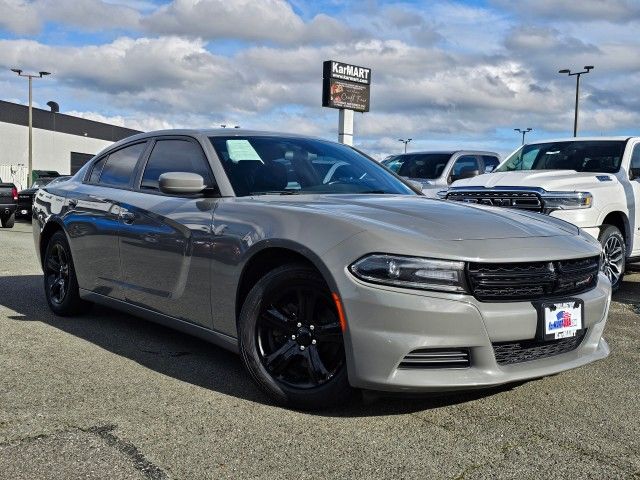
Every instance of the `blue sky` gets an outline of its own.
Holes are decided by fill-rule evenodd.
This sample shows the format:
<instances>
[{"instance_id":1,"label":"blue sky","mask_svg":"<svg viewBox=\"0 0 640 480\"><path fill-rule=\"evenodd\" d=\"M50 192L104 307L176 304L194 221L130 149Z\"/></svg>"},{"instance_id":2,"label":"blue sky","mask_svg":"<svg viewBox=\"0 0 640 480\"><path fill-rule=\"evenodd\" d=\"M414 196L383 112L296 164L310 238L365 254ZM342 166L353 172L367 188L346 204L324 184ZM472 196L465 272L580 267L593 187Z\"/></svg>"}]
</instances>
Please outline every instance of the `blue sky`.
<instances>
[{"instance_id":1,"label":"blue sky","mask_svg":"<svg viewBox=\"0 0 640 480\"><path fill-rule=\"evenodd\" d=\"M575 79L557 74L558 69L596 65L594 71L582 79L580 132L592 135L637 134L640 123L640 2L634 0L434 1L393 2L370 0L355 1L257 0L0 0L0 98L11 101L26 102L26 83L8 70L13 67L54 72L52 76L37 82L34 95L36 105L56 100L62 111L140 129L214 126L224 123L259 129L291 131L335 139L337 135L337 111L321 107L321 62L330 58L373 68L371 112L355 115L356 145L380 158L401 149L398 137L412 137L412 149L481 148L507 153L520 142L513 128L533 127L530 139L553 138L571 135Z\"/></svg>"}]
</instances>

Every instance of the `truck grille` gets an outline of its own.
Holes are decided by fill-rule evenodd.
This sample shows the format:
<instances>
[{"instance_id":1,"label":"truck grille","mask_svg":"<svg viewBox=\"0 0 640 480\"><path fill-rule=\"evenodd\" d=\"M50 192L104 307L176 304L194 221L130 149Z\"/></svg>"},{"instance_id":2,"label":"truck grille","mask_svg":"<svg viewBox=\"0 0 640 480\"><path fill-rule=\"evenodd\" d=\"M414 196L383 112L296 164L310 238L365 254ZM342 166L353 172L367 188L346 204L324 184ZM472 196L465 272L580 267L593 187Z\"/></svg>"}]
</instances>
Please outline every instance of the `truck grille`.
<instances>
[{"instance_id":1,"label":"truck grille","mask_svg":"<svg viewBox=\"0 0 640 480\"><path fill-rule=\"evenodd\" d=\"M599 269L599 257L590 257L582 259L542 262L520 263L469 263L467 270L468 283L472 293L479 301L513 301L532 300L561 295L579 294L590 290L596 286Z\"/></svg>"},{"instance_id":2,"label":"truck grille","mask_svg":"<svg viewBox=\"0 0 640 480\"><path fill-rule=\"evenodd\" d=\"M422 348L413 351L404 357L403 361L400 363L399 368L406 369L427 369L450 368L466 368L470 366L470 358L468 349L440 349Z\"/></svg>"},{"instance_id":3,"label":"truck grille","mask_svg":"<svg viewBox=\"0 0 640 480\"><path fill-rule=\"evenodd\" d=\"M447 193L446 199L454 201L493 206L508 207L537 212L543 212L543 203L540 196L536 192L521 191L456 191L454 190Z\"/></svg>"},{"instance_id":4,"label":"truck grille","mask_svg":"<svg viewBox=\"0 0 640 480\"><path fill-rule=\"evenodd\" d=\"M512 342L493 343L494 354L498 365L507 365L525 362L549 357L569 352L574 350L580 345L586 334L586 330L581 330L573 337L563 339L544 342L533 340L527 340Z\"/></svg>"}]
</instances>

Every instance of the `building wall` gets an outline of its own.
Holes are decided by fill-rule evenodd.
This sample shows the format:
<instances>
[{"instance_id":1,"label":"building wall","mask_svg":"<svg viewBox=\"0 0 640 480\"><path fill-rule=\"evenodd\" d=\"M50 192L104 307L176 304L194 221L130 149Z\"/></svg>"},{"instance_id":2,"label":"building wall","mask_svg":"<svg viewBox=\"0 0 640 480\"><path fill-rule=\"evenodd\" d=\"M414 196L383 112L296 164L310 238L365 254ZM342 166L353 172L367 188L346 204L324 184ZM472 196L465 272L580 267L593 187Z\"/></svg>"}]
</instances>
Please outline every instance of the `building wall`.
<instances>
[{"instance_id":1,"label":"building wall","mask_svg":"<svg viewBox=\"0 0 640 480\"><path fill-rule=\"evenodd\" d=\"M33 169L56 170L63 174L70 174L71 152L76 152L94 155L113 142L104 140L34 128L33 133ZM28 127L9 123L0 122L0 164L11 165L21 164L28 165Z\"/></svg>"}]
</instances>

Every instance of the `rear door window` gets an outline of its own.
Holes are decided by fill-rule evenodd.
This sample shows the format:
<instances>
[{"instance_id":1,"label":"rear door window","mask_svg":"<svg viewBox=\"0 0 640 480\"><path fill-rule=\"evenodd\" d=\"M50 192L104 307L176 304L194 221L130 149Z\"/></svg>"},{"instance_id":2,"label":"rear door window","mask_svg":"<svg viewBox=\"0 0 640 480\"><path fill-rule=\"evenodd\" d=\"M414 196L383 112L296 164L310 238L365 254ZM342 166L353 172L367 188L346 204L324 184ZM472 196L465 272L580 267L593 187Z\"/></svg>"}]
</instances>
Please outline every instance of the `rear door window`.
<instances>
[{"instance_id":1,"label":"rear door window","mask_svg":"<svg viewBox=\"0 0 640 480\"><path fill-rule=\"evenodd\" d=\"M99 178L99 183L106 186L125 187L129 186L134 174L136 165L145 148L146 143L140 143L120 149L114 152L108 156Z\"/></svg>"},{"instance_id":2,"label":"rear door window","mask_svg":"<svg viewBox=\"0 0 640 480\"><path fill-rule=\"evenodd\" d=\"M499 165L499 161L497 157L488 155L482 155L483 163L484 161L485 173L493 172L492 171Z\"/></svg>"},{"instance_id":3,"label":"rear door window","mask_svg":"<svg viewBox=\"0 0 640 480\"><path fill-rule=\"evenodd\" d=\"M92 166L91 174L89 178L89 182L92 183L98 183L101 173L105 163L107 157L103 157L94 163L93 168Z\"/></svg>"},{"instance_id":4,"label":"rear door window","mask_svg":"<svg viewBox=\"0 0 640 480\"><path fill-rule=\"evenodd\" d=\"M468 156L463 156L457 159L452 170L451 176L458 176L462 173L470 171L475 171L479 170L479 164L478 159L474 156L466 155Z\"/></svg>"},{"instance_id":5,"label":"rear door window","mask_svg":"<svg viewBox=\"0 0 640 480\"><path fill-rule=\"evenodd\" d=\"M159 178L163 173L172 172L186 172L198 174L202 176L207 187L213 186L213 177L206 157L201 147L193 141L177 139L157 140L154 146L144 171L141 184L141 189L146 190L159 190Z\"/></svg>"}]
</instances>

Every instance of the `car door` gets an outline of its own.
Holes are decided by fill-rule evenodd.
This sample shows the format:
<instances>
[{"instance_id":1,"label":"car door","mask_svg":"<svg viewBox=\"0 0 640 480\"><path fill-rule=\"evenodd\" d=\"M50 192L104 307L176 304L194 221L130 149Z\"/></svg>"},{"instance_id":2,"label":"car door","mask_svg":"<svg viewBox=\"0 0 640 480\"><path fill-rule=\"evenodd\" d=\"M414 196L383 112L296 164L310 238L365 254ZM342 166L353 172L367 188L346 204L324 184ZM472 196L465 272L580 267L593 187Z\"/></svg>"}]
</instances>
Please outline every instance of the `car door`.
<instances>
[{"instance_id":1,"label":"car door","mask_svg":"<svg viewBox=\"0 0 640 480\"><path fill-rule=\"evenodd\" d=\"M71 245L79 287L90 291L115 298L121 298L120 283L122 279L119 251L119 238L121 202L131 185L136 165L146 148L148 142L144 141L128 145L101 157L94 162L83 184L69 192L67 200L68 213L65 217L65 227L71 239Z\"/></svg>"},{"instance_id":2,"label":"car door","mask_svg":"<svg viewBox=\"0 0 640 480\"><path fill-rule=\"evenodd\" d=\"M218 200L206 193L195 195L171 195L162 193L158 186L159 175L166 172L190 172L202 175L209 190L215 189L215 181L207 158L198 141L189 137L158 137L148 151L146 160L142 162L136 183L137 188L127 194L120 216L120 251L124 296L127 302L180 319L212 328L210 302L210 267L212 243L212 224L213 212Z\"/></svg>"},{"instance_id":3,"label":"car door","mask_svg":"<svg viewBox=\"0 0 640 480\"><path fill-rule=\"evenodd\" d=\"M627 200L627 206L629 214L629 218L632 223L630 231L634 232L632 251L627 253L636 256L640 250L640 230L638 227L640 224L640 141L632 146L632 152L629 167L629 175L631 186L631 192L625 188L625 192ZM626 182L622 183L624 187Z\"/></svg>"}]
</instances>

